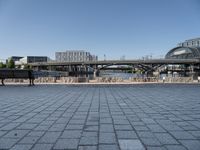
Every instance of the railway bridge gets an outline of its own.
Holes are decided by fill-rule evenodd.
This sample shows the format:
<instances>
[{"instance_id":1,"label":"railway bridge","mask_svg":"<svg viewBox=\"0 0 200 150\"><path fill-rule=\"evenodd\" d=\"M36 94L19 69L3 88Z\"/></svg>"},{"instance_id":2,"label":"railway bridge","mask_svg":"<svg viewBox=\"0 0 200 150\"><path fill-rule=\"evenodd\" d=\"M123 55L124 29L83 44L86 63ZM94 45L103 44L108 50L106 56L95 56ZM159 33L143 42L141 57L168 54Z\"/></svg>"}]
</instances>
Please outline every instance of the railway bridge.
<instances>
[{"instance_id":1,"label":"railway bridge","mask_svg":"<svg viewBox=\"0 0 200 150\"><path fill-rule=\"evenodd\" d=\"M94 61L89 61L83 62L85 61L77 62L50 62L30 63L28 64L32 69L37 70L49 70L53 71L54 70L71 72L72 73L82 72L83 73L94 73L94 76L96 76L100 70L109 70L107 69L114 70L133 70L137 69L142 70L148 75L152 75L152 72L157 71L161 68L165 68L165 71L172 66L179 66L177 67L172 67L170 68L174 68L174 71L181 68L183 72L188 71L194 73L199 73L200 67L200 59L198 58L194 58L192 59L159 59L139 60L138 59L132 60L114 60Z\"/></svg>"},{"instance_id":2,"label":"railway bridge","mask_svg":"<svg viewBox=\"0 0 200 150\"><path fill-rule=\"evenodd\" d=\"M146 73L147 76L152 76L153 72L162 73L162 72L166 73L171 72L178 72L184 76L188 75L189 74L194 76L195 75L200 76L200 47L176 47L172 49L166 54L166 55L164 59L145 59L147 60L142 59L124 60L110 60L98 61L94 61L66 62L51 62L31 63L27 64L33 68L31 69L38 70L50 70L65 71L73 74L80 73L93 73L95 77L96 76L100 70L109 70L107 69L114 70L141 70Z\"/></svg>"}]
</instances>

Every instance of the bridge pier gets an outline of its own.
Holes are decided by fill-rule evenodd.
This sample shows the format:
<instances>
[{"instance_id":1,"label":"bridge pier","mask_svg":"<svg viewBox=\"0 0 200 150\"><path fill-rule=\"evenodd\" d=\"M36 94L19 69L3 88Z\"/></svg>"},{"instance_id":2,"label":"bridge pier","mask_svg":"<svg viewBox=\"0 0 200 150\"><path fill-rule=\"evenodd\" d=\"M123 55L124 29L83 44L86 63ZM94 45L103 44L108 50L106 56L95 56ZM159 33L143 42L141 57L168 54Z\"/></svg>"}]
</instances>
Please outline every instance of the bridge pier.
<instances>
[{"instance_id":1,"label":"bridge pier","mask_svg":"<svg viewBox=\"0 0 200 150\"><path fill-rule=\"evenodd\" d=\"M93 74L94 78L98 77L99 76L99 72L98 69L94 69Z\"/></svg>"},{"instance_id":2,"label":"bridge pier","mask_svg":"<svg viewBox=\"0 0 200 150\"><path fill-rule=\"evenodd\" d=\"M149 77L153 77L153 71L146 71L146 76Z\"/></svg>"}]
</instances>

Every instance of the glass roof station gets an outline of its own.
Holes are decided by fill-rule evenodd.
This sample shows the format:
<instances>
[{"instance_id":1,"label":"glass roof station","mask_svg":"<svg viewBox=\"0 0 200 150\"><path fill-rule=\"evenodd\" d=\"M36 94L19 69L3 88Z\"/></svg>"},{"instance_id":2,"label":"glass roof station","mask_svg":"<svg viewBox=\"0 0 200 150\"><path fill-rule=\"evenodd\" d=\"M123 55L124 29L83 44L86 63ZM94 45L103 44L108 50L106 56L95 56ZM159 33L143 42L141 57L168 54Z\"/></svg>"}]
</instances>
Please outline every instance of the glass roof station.
<instances>
[{"instance_id":1,"label":"glass roof station","mask_svg":"<svg viewBox=\"0 0 200 150\"><path fill-rule=\"evenodd\" d=\"M200 38L197 38L188 40L185 41L176 45L178 46L174 48L169 51L168 52L165 56L165 59L200 59ZM190 65L186 64L183 64L179 65L167 65L166 68L168 76L170 74L173 76L174 73L178 75L179 76L193 76L200 77L200 67L199 65L191 64Z\"/></svg>"}]
</instances>

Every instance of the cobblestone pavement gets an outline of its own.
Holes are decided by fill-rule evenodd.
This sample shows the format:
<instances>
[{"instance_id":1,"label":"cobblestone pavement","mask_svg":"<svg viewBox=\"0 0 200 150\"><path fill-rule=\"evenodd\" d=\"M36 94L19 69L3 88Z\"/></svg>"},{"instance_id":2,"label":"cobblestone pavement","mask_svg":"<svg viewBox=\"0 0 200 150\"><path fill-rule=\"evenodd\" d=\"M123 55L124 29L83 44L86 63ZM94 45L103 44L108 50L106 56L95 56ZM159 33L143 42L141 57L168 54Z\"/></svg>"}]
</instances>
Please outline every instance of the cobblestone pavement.
<instances>
[{"instance_id":1,"label":"cobblestone pavement","mask_svg":"<svg viewBox=\"0 0 200 150\"><path fill-rule=\"evenodd\" d=\"M200 150L200 85L161 85L151 85L114 85L110 86L106 85L37 85L33 87L29 87L21 85L9 85L4 87L0 87L0 149L5 150L9 149L14 150L66 150L70 149L87 150L142 150L146 149L151 150Z\"/></svg>"}]
</instances>

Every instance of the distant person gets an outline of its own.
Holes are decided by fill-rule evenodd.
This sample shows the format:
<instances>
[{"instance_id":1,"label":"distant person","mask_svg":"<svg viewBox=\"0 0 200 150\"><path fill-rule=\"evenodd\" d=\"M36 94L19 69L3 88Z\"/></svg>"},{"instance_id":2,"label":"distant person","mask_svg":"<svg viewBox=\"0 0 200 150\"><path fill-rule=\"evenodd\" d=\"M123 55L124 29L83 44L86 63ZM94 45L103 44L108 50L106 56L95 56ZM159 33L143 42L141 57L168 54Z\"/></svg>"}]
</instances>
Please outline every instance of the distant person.
<instances>
[{"instance_id":1,"label":"distant person","mask_svg":"<svg viewBox=\"0 0 200 150\"><path fill-rule=\"evenodd\" d=\"M163 77L163 83L165 83L165 79L167 78Z\"/></svg>"}]
</instances>

